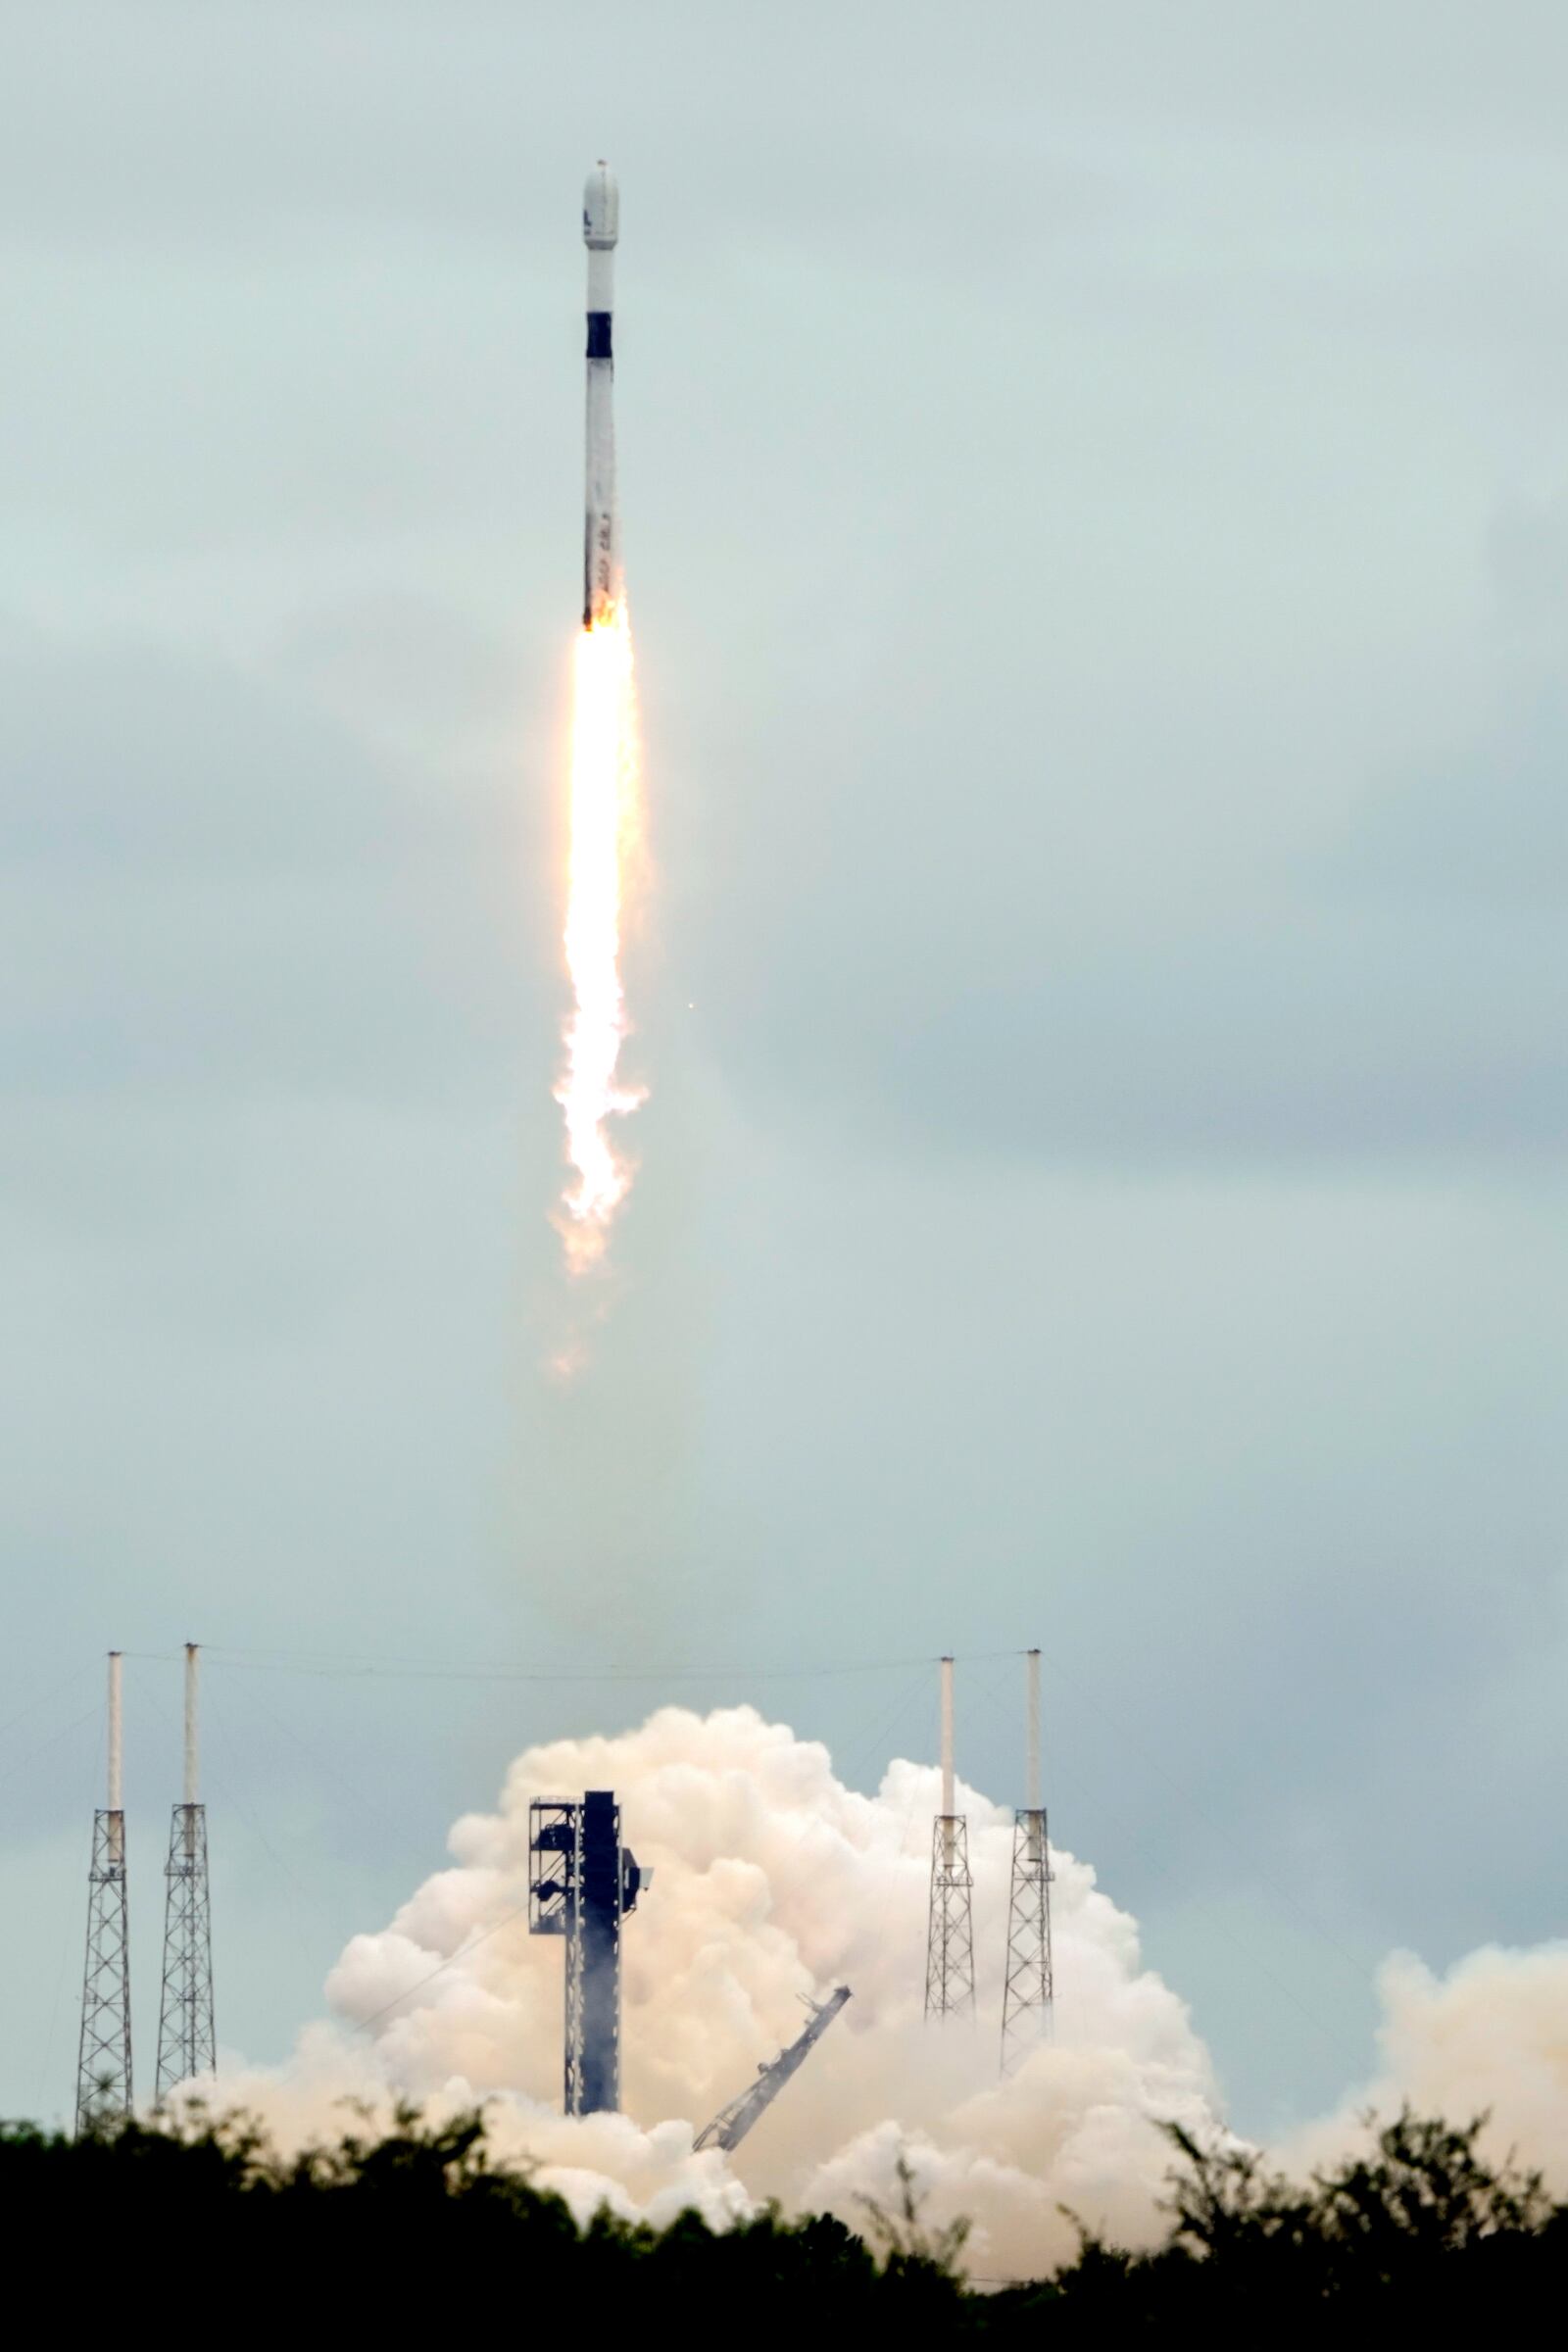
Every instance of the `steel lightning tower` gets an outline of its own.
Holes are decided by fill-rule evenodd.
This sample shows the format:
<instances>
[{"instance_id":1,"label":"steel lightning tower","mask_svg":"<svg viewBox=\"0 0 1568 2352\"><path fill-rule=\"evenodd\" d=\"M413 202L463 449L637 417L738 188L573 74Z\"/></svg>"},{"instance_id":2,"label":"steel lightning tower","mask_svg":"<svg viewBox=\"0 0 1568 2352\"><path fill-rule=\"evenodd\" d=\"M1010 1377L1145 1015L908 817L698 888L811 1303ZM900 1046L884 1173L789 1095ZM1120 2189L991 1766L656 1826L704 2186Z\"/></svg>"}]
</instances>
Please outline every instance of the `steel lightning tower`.
<instances>
[{"instance_id":1,"label":"steel lightning tower","mask_svg":"<svg viewBox=\"0 0 1568 2352\"><path fill-rule=\"evenodd\" d=\"M1026 1652L1027 1731L1026 1805L1015 1811L1002 2032L1002 2068L1004 2073L1017 2063L1050 2032L1054 1995L1050 1888L1053 1880L1046 1810L1041 1801L1040 1702L1040 1650Z\"/></svg>"},{"instance_id":2,"label":"steel lightning tower","mask_svg":"<svg viewBox=\"0 0 1568 2352\"><path fill-rule=\"evenodd\" d=\"M530 1805L530 1854L539 1866L530 1884L530 1934L560 1935L565 1938L564 2102L567 2116L619 2109L620 1921L634 1908L644 1879L633 1857L620 1843L620 1814L612 1791L590 1791L579 1801L535 1798Z\"/></svg>"},{"instance_id":3,"label":"steel lightning tower","mask_svg":"<svg viewBox=\"0 0 1568 2352\"><path fill-rule=\"evenodd\" d=\"M108 1804L94 1813L83 1993L76 2092L76 2132L80 2134L130 2116L133 2100L124 1817L122 1803L122 1659L115 1650L108 1659Z\"/></svg>"},{"instance_id":4,"label":"steel lightning tower","mask_svg":"<svg viewBox=\"0 0 1568 2352\"><path fill-rule=\"evenodd\" d=\"M941 1660L941 1739L942 1809L933 1824L924 2015L929 2019L974 2014L974 1988L971 1875L967 1855L967 1819L955 1811L953 1657L946 1654Z\"/></svg>"},{"instance_id":5,"label":"steel lightning tower","mask_svg":"<svg viewBox=\"0 0 1568 2352\"><path fill-rule=\"evenodd\" d=\"M173 1807L166 1874L167 1898L156 2086L160 2104L176 2084L216 2070L206 1812L198 1797L198 1748L197 1732L198 1647L193 1642L185 1644L183 1799Z\"/></svg>"}]
</instances>

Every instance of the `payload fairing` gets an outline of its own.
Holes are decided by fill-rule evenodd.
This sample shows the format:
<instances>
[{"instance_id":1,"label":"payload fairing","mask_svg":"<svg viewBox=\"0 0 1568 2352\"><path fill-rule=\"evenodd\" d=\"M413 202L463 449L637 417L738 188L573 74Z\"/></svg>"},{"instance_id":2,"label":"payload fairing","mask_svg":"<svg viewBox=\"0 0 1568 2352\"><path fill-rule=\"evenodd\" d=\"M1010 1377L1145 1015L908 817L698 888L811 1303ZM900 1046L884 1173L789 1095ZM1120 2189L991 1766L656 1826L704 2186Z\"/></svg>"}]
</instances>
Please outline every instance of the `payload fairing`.
<instances>
[{"instance_id":1,"label":"payload fairing","mask_svg":"<svg viewBox=\"0 0 1568 2352\"><path fill-rule=\"evenodd\" d=\"M585 545L583 627L588 630L606 617L618 600L620 554L616 507L612 405L613 255L618 235L618 188L609 166L601 160L590 173L584 190L583 234L588 251L587 275Z\"/></svg>"}]
</instances>

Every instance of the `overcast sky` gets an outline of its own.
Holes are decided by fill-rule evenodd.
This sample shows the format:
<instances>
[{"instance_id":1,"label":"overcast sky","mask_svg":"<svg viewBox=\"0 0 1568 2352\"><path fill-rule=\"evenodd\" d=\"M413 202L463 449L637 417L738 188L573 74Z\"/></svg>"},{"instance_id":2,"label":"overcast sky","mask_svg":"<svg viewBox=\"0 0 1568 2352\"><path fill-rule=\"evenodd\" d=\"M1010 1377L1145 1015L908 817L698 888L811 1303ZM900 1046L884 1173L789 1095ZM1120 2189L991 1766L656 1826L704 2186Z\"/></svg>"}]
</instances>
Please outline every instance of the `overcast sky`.
<instances>
[{"instance_id":1,"label":"overcast sky","mask_svg":"<svg viewBox=\"0 0 1568 2352\"><path fill-rule=\"evenodd\" d=\"M102 1650L136 1651L129 1691L139 2070L151 2078L163 1834L177 1783L177 1643L208 1642L220 2039L261 2060L282 2051L346 1936L381 1922L527 1740L629 1722L657 1697L753 1698L828 1740L851 1779L933 1746L935 1651L958 1651L961 1765L1004 1800L1020 1780L1017 1649L1045 1645L1052 1824L1131 1910L1214 2048L1238 2122L1258 2129L1323 2105L1368 2065L1375 1959L1563 1932L1568 1625L1562 1504L1568 686L1568 24L1555 0L794 6L11 0L1 99L0 897L6 1637L0 1660L0 2112L70 2107ZM561 750L580 555L582 176L600 152L621 172L617 419L657 881L633 961L641 1169L589 1375L566 1396L540 1376L563 1317L556 1238ZM363 1675L344 1662L585 1677L533 1684Z\"/></svg>"}]
</instances>

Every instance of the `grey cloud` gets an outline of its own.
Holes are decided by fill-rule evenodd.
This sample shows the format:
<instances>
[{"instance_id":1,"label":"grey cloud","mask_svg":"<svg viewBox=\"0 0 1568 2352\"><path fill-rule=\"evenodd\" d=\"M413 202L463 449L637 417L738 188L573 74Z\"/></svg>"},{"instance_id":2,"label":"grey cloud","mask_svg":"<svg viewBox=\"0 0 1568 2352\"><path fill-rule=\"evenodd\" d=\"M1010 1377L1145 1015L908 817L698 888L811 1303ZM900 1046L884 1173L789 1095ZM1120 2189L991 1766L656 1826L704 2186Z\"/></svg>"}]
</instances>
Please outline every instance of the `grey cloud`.
<instances>
[{"instance_id":1,"label":"grey cloud","mask_svg":"<svg viewBox=\"0 0 1568 2352\"><path fill-rule=\"evenodd\" d=\"M1289 911L1276 923L1055 969L1026 994L969 996L861 1042L858 1102L885 1101L926 1133L977 1137L1042 1154L1223 1166L1241 1160L1279 1162L1532 1152L1568 1143L1568 1079L1551 1030L1563 975L1557 930L1524 939L1306 917Z\"/></svg>"},{"instance_id":2,"label":"grey cloud","mask_svg":"<svg viewBox=\"0 0 1568 2352\"><path fill-rule=\"evenodd\" d=\"M894 840L891 901L863 834L850 834L860 860L814 879L809 954L783 928L722 928L700 987L728 1058L749 1090L779 1079L817 1104L831 1100L860 1132L899 1129L962 1152L974 1146L1052 1156L1202 1165L1478 1157L1558 1151L1568 1139L1568 1080L1560 1046L1568 863L1561 787L1568 730L1556 697L1442 772L1377 793L1345 841L1293 878L1226 877L1200 907L1117 911L1111 901L1087 930L1037 825L985 838L991 870L949 866L940 884L926 849ZM971 928L930 928L931 907L957 891ZM789 909L800 902L748 873L745 900Z\"/></svg>"},{"instance_id":3,"label":"grey cloud","mask_svg":"<svg viewBox=\"0 0 1568 2352\"><path fill-rule=\"evenodd\" d=\"M282 695L272 681L170 652L156 642L83 643L18 628L0 638L0 850L14 871L118 875L127 890L158 876L170 882L197 874L254 881L349 870L364 875L384 861L417 807L409 778L320 712Z\"/></svg>"},{"instance_id":4,"label":"grey cloud","mask_svg":"<svg viewBox=\"0 0 1568 2352\"><path fill-rule=\"evenodd\" d=\"M1568 493L1544 498L1517 494L1504 502L1493 517L1488 536L1488 550L1500 599L1508 612L1530 615L1544 609L1557 614L1568 602Z\"/></svg>"},{"instance_id":5,"label":"grey cloud","mask_svg":"<svg viewBox=\"0 0 1568 2352\"><path fill-rule=\"evenodd\" d=\"M1519 960L1522 1008L1539 1010L1544 1043L1554 997L1568 980L1568 958L1560 948L1568 900L1568 680L1549 675L1509 705L1489 728L1432 771L1398 779L1377 798L1360 828L1323 874L1324 885L1376 891L1385 906L1398 901L1415 909L1435 904L1460 909L1470 936L1456 935L1446 949L1460 979L1472 975L1485 999L1501 960Z\"/></svg>"},{"instance_id":6,"label":"grey cloud","mask_svg":"<svg viewBox=\"0 0 1568 2352\"><path fill-rule=\"evenodd\" d=\"M517 986L543 1021L533 979L519 969L507 865L539 849L515 810L514 778L486 764L432 775L410 758L371 748L304 695L214 662L132 643L74 644L24 632L9 640L0 743L0 841L5 845L10 1020L2 1055L8 1085L39 1102L158 1090L233 1102L252 1095L342 1088L396 1101L493 1085L510 1062L509 987Z\"/></svg>"}]
</instances>

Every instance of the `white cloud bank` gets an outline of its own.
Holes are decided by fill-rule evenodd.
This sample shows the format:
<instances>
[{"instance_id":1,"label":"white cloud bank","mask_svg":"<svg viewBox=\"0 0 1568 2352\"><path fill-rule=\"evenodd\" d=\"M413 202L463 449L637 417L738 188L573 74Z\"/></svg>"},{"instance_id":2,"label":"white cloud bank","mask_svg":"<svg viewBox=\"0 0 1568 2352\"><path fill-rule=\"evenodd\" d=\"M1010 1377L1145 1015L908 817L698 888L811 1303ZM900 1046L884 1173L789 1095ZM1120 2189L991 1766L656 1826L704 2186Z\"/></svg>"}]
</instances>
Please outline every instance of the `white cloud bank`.
<instances>
[{"instance_id":1,"label":"white cloud bank","mask_svg":"<svg viewBox=\"0 0 1568 2352\"><path fill-rule=\"evenodd\" d=\"M1039 2276L1075 2243L1061 2205L1127 2244L1155 2238L1168 2153L1157 2123L1211 2124L1217 2115L1210 2061L1178 1995L1141 1964L1136 1924L1098 1889L1090 1866L1057 1852L1053 1902L1057 2015L1053 2038L1005 2081L998 2075L998 2018L1012 1815L968 1788L981 2022L928 2030L921 2015L929 1821L939 1799L935 1771L896 1760L871 1797L843 1787L825 1749L743 1707L701 1716L665 1707L632 1733L529 1748L512 1766L497 1813L464 1817L450 1835L455 1866L428 1879L383 1931L354 1937L327 1981L334 2022L312 2025L280 2073L223 2074L222 2098L259 2112L285 2141L332 2130L335 2099L410 2097L438 2109L488 2098L497 2147L537 2158L541 2179L585 2214L602 2200L662 2225L687 2204L719 2223L764 2196L858 2221L862 2194L888 2197L900 2149L912 2160L934 2221L970 2216L969 2262L978 2275ZM1526 1954L1478 1953L1440 1984L1407 1959L1385 1970L1385 2075L1371 2095L1464 2117L1490 2107L1500 2138L1568 2191L1568 1945ZM624 1935L623 2115L569 2122L560 2115L562 1945L527 1935L528 1801L589 1787L617 1790L626 1839L654 1878ZM735 2156L693 2152L692 2134L802 2024L798 2000L844 1981L854 2001ZM1323 2157L1356 2129L1349 2106L1293 2152Z\"/></svg>"}]
</instances>

